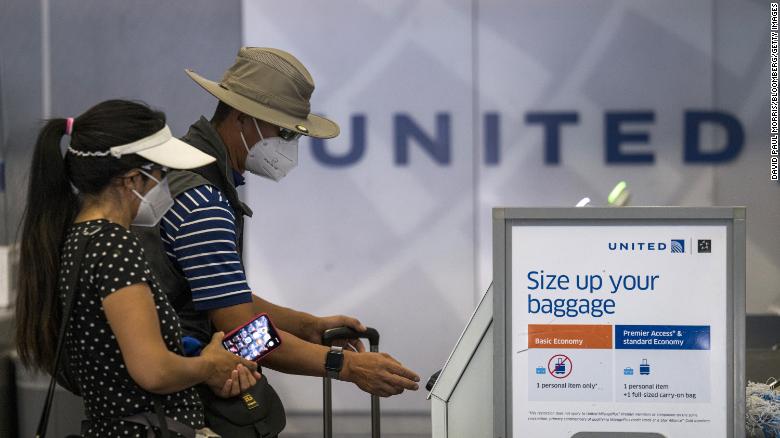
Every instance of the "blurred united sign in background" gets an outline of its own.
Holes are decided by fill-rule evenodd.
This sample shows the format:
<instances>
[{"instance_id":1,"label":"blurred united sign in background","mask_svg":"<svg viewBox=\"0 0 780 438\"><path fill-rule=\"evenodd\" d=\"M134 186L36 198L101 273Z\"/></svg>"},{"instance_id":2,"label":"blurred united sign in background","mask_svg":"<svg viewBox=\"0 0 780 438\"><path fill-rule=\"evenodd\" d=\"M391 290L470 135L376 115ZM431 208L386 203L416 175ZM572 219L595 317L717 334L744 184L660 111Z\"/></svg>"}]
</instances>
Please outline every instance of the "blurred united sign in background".
<instances>
[{"instance_id":1,"label":"blurred united sign in background","mask_svg":"<svg viewBox=\"0 0 780 438\"><path fill-rule=\"evenodd\" d=\"M342 133L336 140L302 142L300 166L278 185L251 179L245 193L256 214L249 223L248 268L254 289L273 300L320 314L353 313L383 333L382 347L425 377L441 367L478 298L491 282L491 206L570 206L586 195L603 205L611 188L622 179L630 184L633 205L749 205L748 311L765 312L778 293L778 186L768 180L768 7L761 2L691 1L465 1L333 1L324 3L288 0L283 7L271 1L243 1L243 44L279 47L294 53L311 69L316 85L312 108L340 122ZM274 376L292 407L318 410L320 401L312 395L318 381ZM403 411L428 409L423 394L408 394L386 401L384 409ZM349 389L336 396L336 407L349 410L366 409L362 395Z\"/></svg>"}]
</instances>

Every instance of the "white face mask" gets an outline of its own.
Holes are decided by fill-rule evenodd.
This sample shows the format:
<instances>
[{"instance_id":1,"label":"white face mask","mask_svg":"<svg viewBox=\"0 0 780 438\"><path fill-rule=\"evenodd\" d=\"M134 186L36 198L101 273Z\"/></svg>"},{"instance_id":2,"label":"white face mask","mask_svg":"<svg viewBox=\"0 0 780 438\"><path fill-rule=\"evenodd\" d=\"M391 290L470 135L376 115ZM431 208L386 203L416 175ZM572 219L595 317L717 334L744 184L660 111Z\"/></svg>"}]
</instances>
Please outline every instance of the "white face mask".
<instances>
[{"instance_id":1,"label":"white face mask","mask_svg":"<svg viewBox=\"0 0 780 438\"><path fill-rule=\"evenodd\" d=\"M242 132L240 130L240 136L248 154L245 165L245 168L256 175L270 179L277 182L289 173L293 168L297 166L298 158L298 139L289 140L284 140L279 137L263 138L258 126L256 119L252 118L259 136L261 140L255 146L250 149L247 144Z\"/></svg>"},{"instance_id":2,"label":"white face mask","mask_svg":"<svg viewBox=\"0 0 780 438\"><path fill-rule=\"evenodd\" d=\"M174 202L170 192L167 177L159 181L151 175L143 170L139 169L142 174L158 183L143 196L134 189L132 190L135 195L140 198L141 202L135 217L132 222L133 225L145 227L152 227L157 225L165 213L173 206Z\"/></svg>"}]
</instances>

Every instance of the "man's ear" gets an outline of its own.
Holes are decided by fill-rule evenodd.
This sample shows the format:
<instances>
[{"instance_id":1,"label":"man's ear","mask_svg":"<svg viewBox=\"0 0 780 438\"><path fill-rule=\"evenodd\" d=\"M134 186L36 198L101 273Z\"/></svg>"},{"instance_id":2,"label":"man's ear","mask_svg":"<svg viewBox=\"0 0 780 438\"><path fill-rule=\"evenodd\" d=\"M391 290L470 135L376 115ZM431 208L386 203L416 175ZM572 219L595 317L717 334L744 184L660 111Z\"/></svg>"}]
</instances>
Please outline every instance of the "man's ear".
<instances>
[{"instance_id":1,"label":"man's ear","mask_svg":"<svg viewBox=\"0 0 780 438\"><path fill-rule=\"evenodd\" d=\"M243 124L246 115L240 111L233 108L228 118L229 122L235 123L239 125Z\"/></svg>"}]
</instances>

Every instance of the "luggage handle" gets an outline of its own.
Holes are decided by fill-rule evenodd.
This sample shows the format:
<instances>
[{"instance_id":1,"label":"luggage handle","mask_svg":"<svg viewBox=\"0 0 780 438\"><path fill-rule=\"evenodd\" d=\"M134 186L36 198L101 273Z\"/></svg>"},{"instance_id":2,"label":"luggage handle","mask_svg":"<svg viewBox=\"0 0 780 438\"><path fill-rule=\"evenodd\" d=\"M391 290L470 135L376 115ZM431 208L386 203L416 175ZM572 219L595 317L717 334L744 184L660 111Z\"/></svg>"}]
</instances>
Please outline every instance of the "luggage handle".
<instances>
[{"instance_id":1,"label":"luggage handle","mask_svg":"<svg viewBox=\"0 0 780 438\"><path fill-rule=\"evenodd\" d=\"M322 336L322 344L330 346L334 340L351 339L368 339L371 352L379 352L378 347L380 336L377 330L368 326L365 332L359 332L348 327L337 327L325 331ZM331 438L333 435L331 385L331 379L326 376L323 379L323 429L325 438ZM371 438L378 438L381 436L379 396L371 395Z\"/></svg>"},{"instance_id":2,"label":"luggage handle","mask_svg":"<svg viewBox=\"0 0 780 438\"><path fill-rule=\"evenodd\" d=\"M348 327L343 326L326 330L322 336L322 344L330 346L334 340L351 339L368 339L371 352L378 352L378 348L380 336L377 330L368 326L365 332L360 332Z\"/></svg>"}]
</instances>

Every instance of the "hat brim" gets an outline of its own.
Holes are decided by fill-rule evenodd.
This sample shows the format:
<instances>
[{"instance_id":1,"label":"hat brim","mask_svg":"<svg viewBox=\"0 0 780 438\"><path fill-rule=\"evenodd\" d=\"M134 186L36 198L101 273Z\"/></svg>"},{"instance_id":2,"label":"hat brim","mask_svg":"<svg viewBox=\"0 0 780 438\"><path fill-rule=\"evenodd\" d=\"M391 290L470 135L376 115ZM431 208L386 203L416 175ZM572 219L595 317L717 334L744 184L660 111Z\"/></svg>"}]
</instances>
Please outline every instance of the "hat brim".
<instances>
[{"instance_id":1,"label":"hat brim","mask_svg":"<svg viewBox=\"0 0 780 438\"><path fill-rule=\"evenodd\" d=\"M152 162L174 169L192 169L201 167L214 162L215 158L188 144L172 136L170 139L160 145L137 152L138 155Z\"/></svg>"},{"instance_id":2,"label":"hat brim","mask_svg":"<svg viewBox=\"0 0 780 438\"><path fill-rule=\"evenodd\" d=\"M313 114L309 114L305 119L292 116L259 103L227 89L214 82L203 77L191 70L184 70L189 77L208 92L224 103L244 113L256 118L307 136L326 139L336 137L340 131L339 126L334 122L324 117Z\"/></svg>"}]
</instances>

